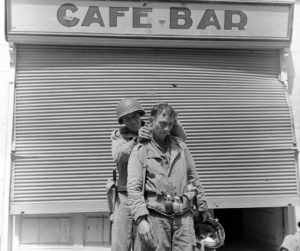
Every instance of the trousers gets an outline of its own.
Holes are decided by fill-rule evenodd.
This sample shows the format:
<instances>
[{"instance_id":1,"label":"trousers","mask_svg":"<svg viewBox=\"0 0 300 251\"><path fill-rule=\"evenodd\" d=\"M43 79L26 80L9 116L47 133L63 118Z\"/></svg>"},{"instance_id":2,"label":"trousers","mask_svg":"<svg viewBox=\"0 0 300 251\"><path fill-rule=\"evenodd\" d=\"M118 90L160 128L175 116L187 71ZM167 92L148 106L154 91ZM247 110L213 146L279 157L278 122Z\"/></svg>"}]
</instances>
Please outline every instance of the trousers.
<instances>
[{"instance_id":1,"label":"trousers","mask_svg":"<svg viewBox=\"0 0 300 251\"><path fill-rule=\"evenodd\" d=\"M179 216L175 216L174 218L170 218L159 213L151 209L148 219L151 225L152 231L154 235L155 240L153 241L157 244L156 248L150 248L143 242L141 242L141 250L146 251L194 251L196 246L196 241L194 227L193 216L191 212L188 212L183 215Z\"/></svg>"},{"instance_id":2,"label":"trousers","mask_svg":"<svg viewBox=\"0 0 300 251\"><path fill-rule=\"evenodd\" d=\"M136 226L132 217L130 209L128 205L128 198L126 194L119 192L117 198L113 215L112 231L111 238L112 238L111 243L111 251L130 251L131 249L137 251L141 250L140 247L140 243L137 239Z\"/></svg>"}]
</instances>

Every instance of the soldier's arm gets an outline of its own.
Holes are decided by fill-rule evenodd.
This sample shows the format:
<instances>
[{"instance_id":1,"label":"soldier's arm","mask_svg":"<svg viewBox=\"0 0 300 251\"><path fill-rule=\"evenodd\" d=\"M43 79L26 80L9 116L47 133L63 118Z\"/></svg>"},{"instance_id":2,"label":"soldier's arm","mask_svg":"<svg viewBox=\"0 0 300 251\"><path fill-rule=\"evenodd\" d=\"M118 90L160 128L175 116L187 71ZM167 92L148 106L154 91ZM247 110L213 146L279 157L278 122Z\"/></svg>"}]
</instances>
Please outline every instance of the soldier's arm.
<instances>
[{"instance_id":1,"label":"soldier's arm","mask_svg":"<svg viewBox=\"0 0 300 251\"><path fill-rule=\"evenodd\" d=\"M128 160L133 147L137 144L136 140L134 139L128 141L123 138L118 131L118 130L114 131L113 131L111 135L112 149L112 154L113 160L117 163L122 162L127 162Z\"/></svg>"},{"instance_id":2,"label":"soldier's arm","mask_svg":"<svg viewBox=\"0 0 300 251\"><path fill-rule=\"evenodd\" d=\"M135 146L132 151L129 159L128 166L127 188L128 194L128 204L131 209L131 213L135 221L138 221L139 218L149 215L148 209L146 207L143 188L144 184L144 173L145 169L144 168L145 150L140 143L139 145Z\"/></svg>"},{"instance_id":3,"label":"soldier's arm","mask_svg":"<svg viewBox=\"0 0 300 251\"><path fill-rule=\"evenodd\" d=\"M199 211L205 211L209 208L207 208L207 203L205 194L201 183L195 166L195 163L191 154L187 147L182 141L182 144L184 144L184 149L185 155L188 171L188 178L189 182L193 184L197 191L196 198L197 206Z\"/></svg>"}]
</instances>

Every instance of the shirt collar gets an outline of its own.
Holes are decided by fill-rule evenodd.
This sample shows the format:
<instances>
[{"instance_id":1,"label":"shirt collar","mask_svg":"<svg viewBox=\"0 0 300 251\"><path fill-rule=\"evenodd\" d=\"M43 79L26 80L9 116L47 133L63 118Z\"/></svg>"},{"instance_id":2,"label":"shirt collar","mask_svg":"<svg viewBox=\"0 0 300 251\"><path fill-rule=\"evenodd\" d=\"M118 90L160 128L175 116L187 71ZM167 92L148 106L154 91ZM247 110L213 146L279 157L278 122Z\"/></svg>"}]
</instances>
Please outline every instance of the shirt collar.
<instances>
[{"instance_id":1,"label":"shirt collar","mask_svg":"<svg viewBox=\"0 0 300 251\"><path fill-rule=\"evenodd\" d=\"M152 139L150 142L150 147L148 153L148 157L153 158L161 158L164 154L162 150L158 144ZM170 151L171 155L177 155L177 152L178 154L180 150L180 146L176 139L173 137L168 135L166 141L167 139L167 143L168 149Z\"/></svg>"}]
</instances>

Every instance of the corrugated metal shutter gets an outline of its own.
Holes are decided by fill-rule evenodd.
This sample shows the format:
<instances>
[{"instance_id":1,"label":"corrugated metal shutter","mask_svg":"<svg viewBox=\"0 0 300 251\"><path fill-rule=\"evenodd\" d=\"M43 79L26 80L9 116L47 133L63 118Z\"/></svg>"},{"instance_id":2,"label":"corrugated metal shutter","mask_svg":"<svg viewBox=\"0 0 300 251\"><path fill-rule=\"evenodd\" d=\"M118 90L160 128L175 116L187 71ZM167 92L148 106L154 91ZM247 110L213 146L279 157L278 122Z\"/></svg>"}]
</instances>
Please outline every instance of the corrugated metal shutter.
<instances>
[{"instance_id":1,"label":"corrugated metal shutter","mask_svg":"<svg viewBox=\"0 0 300 251\"><path fill-rule=\"evenodd\" d=\"M17 49L15 136L16 151L14 157L14 166L12 196L12 213L22 212L98 211L106 208L105 184L114 166L111 156L110 141L110 134L113 129L118 127L115 112L117 102L124 97L137 97L148 112L156 101L166 101L173 105L179 113L179 117L188 135L187 143L195 159L211 207L281 206L298 202L298 190L295 152L290 112L284 86L277 80L280 69L278 51L200 50L174 49L110 48L37 46L21 45Z\"/></svg>"}]
</instances>

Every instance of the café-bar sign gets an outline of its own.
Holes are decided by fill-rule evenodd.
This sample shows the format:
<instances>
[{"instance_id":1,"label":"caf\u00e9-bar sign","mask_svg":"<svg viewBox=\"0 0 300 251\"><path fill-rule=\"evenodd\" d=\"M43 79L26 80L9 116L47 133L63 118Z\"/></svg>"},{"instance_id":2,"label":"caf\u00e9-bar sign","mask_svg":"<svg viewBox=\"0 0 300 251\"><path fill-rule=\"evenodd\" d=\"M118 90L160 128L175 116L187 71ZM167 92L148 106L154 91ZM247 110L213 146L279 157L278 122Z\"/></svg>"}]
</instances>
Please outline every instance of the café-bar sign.
<instances>
[{"instance_id":1,"label":"caf\u00e9-bar sign","mask_svg":"<svg viewBox=\"0 0 300 251\"><path fill-rule=\"evenodd\" d=\"M208 38L261 39L269 39L286 40L290 38L291 6L287 4L286 5L242 3L218 2L213 1L209 2L167 2L105 1L46 0L11 0L10 11L9 32L17 34L44 34L83 35L98 36L169 37L194 38Z\"/></svg>"}]
</instances>

